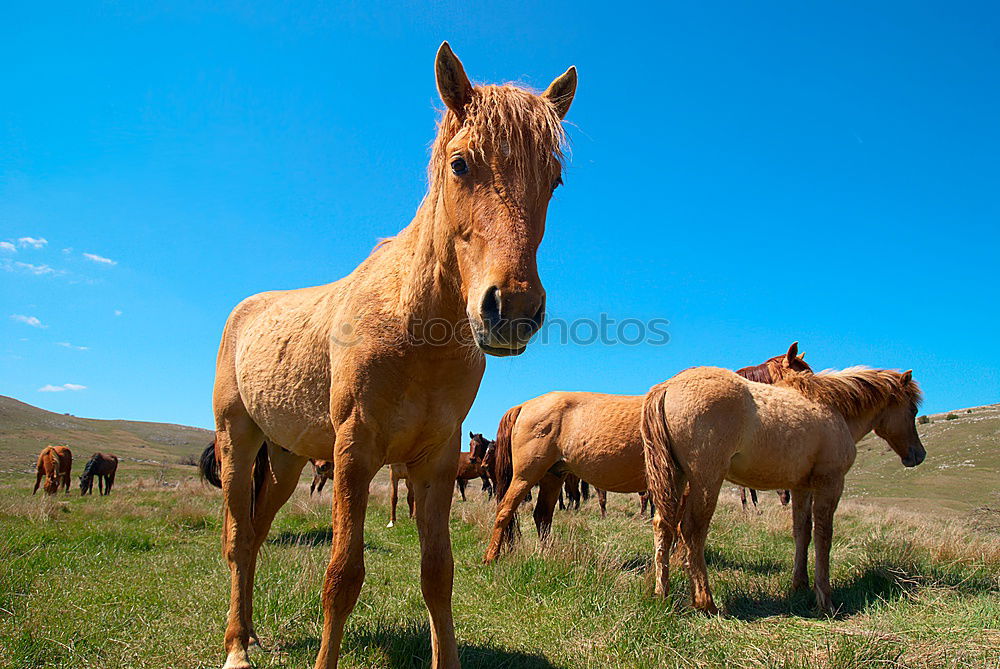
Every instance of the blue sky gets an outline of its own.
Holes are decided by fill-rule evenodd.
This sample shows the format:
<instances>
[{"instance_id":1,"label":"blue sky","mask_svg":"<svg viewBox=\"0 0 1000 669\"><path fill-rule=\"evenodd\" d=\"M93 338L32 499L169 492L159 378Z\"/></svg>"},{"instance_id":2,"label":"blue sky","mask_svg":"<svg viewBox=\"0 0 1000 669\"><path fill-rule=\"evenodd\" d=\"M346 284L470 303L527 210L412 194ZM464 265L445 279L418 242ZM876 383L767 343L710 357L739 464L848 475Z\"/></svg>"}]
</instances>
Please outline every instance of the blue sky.
<instances>
[{"instance_id":1,"label":"blue sky","mask_svg":"<svg viewBox=\"0 0 1000 669\"><path fill-rule=\"evenodd\" d=\"M314 6L298 3L154 3L119 2L58 7L7 3L0 31L0 257L0 392L60 413L211 425L211 389L219 334L232 306L255 291L322 284L347 274L375 244L408 223L426 188L424 174L438 103L433 76L434 50L447 38L475 81L516 81L541 89L573 63L581 73L578 95L569 115L573 158L552 204L539 262L552 318L669 318L667 346L537 344L519 358L492 359L466 428L491 433L505 408L552 389L638 393L689 365L745 366L781 352L796 338L814 367L872 366L915 369L929 412L1000 401L998 175L1000 148L1000 19L992 3L768 3L658 3L652 7L584 8L579 3L473 8L470 4Z\"/></svg>"}]
</instances>

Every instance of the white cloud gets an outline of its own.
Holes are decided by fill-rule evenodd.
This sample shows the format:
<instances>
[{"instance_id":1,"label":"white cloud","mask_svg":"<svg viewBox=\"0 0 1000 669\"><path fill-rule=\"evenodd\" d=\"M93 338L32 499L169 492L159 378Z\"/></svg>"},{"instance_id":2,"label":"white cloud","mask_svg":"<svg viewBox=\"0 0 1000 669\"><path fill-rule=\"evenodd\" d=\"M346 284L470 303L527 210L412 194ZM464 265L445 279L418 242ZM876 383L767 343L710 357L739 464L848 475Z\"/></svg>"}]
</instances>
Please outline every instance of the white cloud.
<instances>
[{"instance_id":1,"label":"white cloud","mask_svg":"<svg viewBox=\"0 0 1000 669\"><path fill-rule=\"evenodd\" d=\"M10 318L15 321L23 323L32 327L41 328L47 328L48 326L44 325L37 317L18 314L12 314Z\"/></svg>"},{"instance_id":2,"label":"white cloud","mask_svg":"<svg viewBox=\"0 0 1000 669\"><path fill-rule=\"evenodd\" d=\"M14 269L22 270L38 276L49 275L60 275L65 274L65 270L57 270L46 264L37 265L18 261L13 263L12 267L4 265L10 272Z\"/></svg>"},{"instance_id":3,"label":"white cloud","mask_svg":"<svg viewBox=\"0 0 1000 669\"><path fill-rule=\"evenodd\" d=\"M85 346L80 346L74 345L68 342L57 342L58 346L74 350L83 351L89 350L89 347Z\"/></svg>"},{"instance_id":4,"label":"white cloud","mask_svg":"<svg viewBox=\"0 0 1000 669\"><path fill-rule=\"evenodd\" d=\"M114 315L117 317L121 316L123 312L119 309L115 309L117 310L114 310Z\"/></svg>"},{"instance_id":5,"label":"white cloud","mask_svg":"<svg viewBox=\"0 0 1000 669\"><path fill-rule=\"evenodd\" d=\"M8 241L0 241L0 250L7 252L16 252L16 246L12 243Z\"/></svg>"},{"instance_id":6,"label":"white cloud","mask_svg":"<svg viewBox=\"0 0 1000 669\"><path fill-rule=\"evenodd\" d=\"M87 387L83 385L68 383L61 385L55 385L47 384L38 389L38 392L52 392L75 391L85 390Z\"/></svg>"},{"instance_id":7,"label":"white cloud","mask_svg":"<svg viewBox=\"0 0 1000 669\"><path fill-rule=\"evenodd\" d=\"M90 253L83 253L82 255L87 259L97 263L115 266L117 262L106 257Z\"/></svg>"},{"instance_id":8,"label":"white cloud","mask_svg":"<svg viewBox=\"0 0 1000 669\"><path fill-rule=\"evenodd\" d=\"M22 237L17 240L19 245L23 248L28 247L39 249L43 247L48 243L47 239L43 238Z\"/></svg>"},{"instance_id":9,"label":"white cloud","mask_svg":"<svg viewBox=\"0 0 1000 669\"><path fill-rule=\"evenodd\" d=\"M73 249L72 247L66 247L68 248L63 248L62 251L63 254L68 254L72 253Z\"/></svg>"}]
</instances>

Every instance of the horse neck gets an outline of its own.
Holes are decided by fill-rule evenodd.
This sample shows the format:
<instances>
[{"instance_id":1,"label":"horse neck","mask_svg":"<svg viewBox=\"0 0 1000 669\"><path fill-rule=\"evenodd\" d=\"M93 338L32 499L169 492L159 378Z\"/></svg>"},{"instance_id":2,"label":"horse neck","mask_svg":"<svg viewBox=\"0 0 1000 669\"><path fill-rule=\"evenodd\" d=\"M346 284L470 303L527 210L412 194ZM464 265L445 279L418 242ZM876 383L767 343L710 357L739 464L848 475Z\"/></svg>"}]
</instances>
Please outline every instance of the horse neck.
<instances>
[{"instance_id":1,"label":"horse neck","mask_svg":"<svg viewBox=\"0 0 1000 669\"><path fill-rule=\"evenodd\" d=\"M392 277L398 297L390 307L403 322L441 320L458 326L466 322L465 301L462 295L458 266L454 251L454 236L445 215L439 192L432 192L427 195L410 224L370 259L373 265L385 267L379 275Z\"/></svg>"},{"instance_id":2,"label":"horse neck","mask_svg":"<svg viewBox=\"0 0 1000 669\"><path fill-rule=\"evenodd\" d=\"M851 433L855 444L872 431L876 419L881 412L881 407L872 407L856 415L850 416L844 415L845 421Z\"/></svg>"}]
</instances>

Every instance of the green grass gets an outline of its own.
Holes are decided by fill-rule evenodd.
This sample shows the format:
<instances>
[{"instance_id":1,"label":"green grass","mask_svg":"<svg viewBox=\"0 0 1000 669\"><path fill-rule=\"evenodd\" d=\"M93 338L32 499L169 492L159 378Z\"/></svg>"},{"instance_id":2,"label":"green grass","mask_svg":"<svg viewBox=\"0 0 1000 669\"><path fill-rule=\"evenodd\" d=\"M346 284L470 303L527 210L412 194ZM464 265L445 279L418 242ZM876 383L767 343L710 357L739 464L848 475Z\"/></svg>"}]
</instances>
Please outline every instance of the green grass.
<instances>
[{"instance_id":1,"label":"green grass","mask_svg":"<svg viewBox=\"0 0 1000 669\"><path fill-rule=\"evenodd\" d=\"M714 521L708 556L712 583L725 616L708 618L688 609L686 577L674 568L670 601L652 599L649 525L633 516L635 497L614 495L608 519L600 519L591 502L579 513L557 512L553 546L541 552L528 522L518 550L489 568L479 564L493 507L477 497L454 505L451 524L456 563L454 607L463 668L559 668L760 667L815 669L821 667L1000 667L1000 535L957 523L847 503L838 516L833 559L834 598L841 611L831 619L815 614L809 594L789 594L792 551L788 513L769 496L762 500L763 515L744 515L728 493ZM0 667L176 667L219 667L229 582L219 548L219 492L201 487L184 467L125 469L112 497L30 497L30 476L0 474ZM329 549L329 491L317 502L302 485L278 518L261 561L255 602L256 624L266 648L253 654L259 667L311 667L318 647L321 621L319 592ZM384 478L376 481L366 529L366 583L346 634L341 667L425 667L429 660L429 635L417 572L417 535L407 518L388 530Z\"/></svg>"}]
</instances>

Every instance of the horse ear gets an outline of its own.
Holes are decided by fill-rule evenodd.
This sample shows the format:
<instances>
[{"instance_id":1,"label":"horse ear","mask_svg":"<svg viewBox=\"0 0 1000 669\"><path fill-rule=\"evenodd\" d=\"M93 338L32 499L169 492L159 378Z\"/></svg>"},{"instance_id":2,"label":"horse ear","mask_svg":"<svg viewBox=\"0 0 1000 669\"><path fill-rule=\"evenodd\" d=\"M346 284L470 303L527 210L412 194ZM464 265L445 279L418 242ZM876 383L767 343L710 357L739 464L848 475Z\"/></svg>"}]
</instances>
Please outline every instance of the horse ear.
<instances>
[{"instance_id":1,"label":"horse ear","mask_svg":"<svg viewBox=\"0 0 1000 669\"><path fill-rule=\"evenodd\" d=\"M553 81L543 94L543 97L547 99L553 104L560 119L564 118L568 112L575 95L577 84L577 72L575 66L571 66L566 72Z\"/></svg>"},{"instance_id":2,"label":"horse ear","mask_svg":"<svg viewBox=\"0 0 1000 669\"><path fill-rule=\"evenodd\" d=\"M470 439L474 438L474 434L470 429L469 435Z\"/></svg>"},{"instance_id":3,"label":"horse ear","mask_svg":"<svg viewBox=\"0 0 1000 669\"><path fill-rule=\"evenodd\" d=\"M450 110L460 117L464 116L464 109L472 97L473 88L460 61L453 52L446 40L440 46L436 56L435 66L437 87L442 100Z\"/></svg>"},{"instance_id":4,"label":"horse ear","mask_svg":"<svg viewBox=\"0 0 1000 669\"><path fill-rule=\"evenodd\" d=\"M797 356L800 361L804 361L804 351Z\"/></svg>"},{"instance_id":5,"label":"horse ear","mask_svg":"<svg viewBox=\"0 0 1000 669\"><path fill-rule=\"evenodd\" d=\"M901 383L905 385L909 383L912 379L912 369L903 373L901 379Z\"/></svg>"},{"instance_id":6,"label":"horse ear","mask_svg":"<svg viewBox=\"0 0 1000 669\"><path fill-rule=\"evenodd\" d=\"M794 362L798 354L798 341L792 343L788 350L786 354L785 361L786 366L791 366Z\"/></svg>"}]
</instances>

